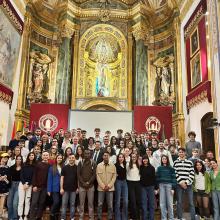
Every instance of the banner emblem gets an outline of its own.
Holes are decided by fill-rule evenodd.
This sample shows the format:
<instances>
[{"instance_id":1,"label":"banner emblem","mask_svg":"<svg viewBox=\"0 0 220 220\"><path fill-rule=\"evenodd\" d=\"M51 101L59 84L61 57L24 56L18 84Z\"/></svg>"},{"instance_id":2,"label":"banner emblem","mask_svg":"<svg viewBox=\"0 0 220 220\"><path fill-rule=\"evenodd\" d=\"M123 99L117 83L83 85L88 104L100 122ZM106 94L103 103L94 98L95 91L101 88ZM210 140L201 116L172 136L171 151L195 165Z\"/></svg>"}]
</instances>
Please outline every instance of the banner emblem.
<instances>
[{"instance_id":1,"label":"banner emblem","mask_svg":"<svg viewBox=\"0 0 220 220\"><path fill-rule=\"evenodd\" d=\"M39 120L39 126L42 131L47 132L51 132L55 131L58 126L58 121L57 117L53 116L55 115L50 114L46 114L42 116L41 116Z\"/></svg>"},{"instance_id":2,"label":"banner emblem","mask_svg":"<svg viewBox=\"0 0 220 220\"><path fill-rule=\"evenodd\" d=\"M161 128L161 124L158 118L154 116L149 116L151 117L148 117L145 123L145 125L147 132L154 132L159 133Z\"/></svg>"}]
</instances>

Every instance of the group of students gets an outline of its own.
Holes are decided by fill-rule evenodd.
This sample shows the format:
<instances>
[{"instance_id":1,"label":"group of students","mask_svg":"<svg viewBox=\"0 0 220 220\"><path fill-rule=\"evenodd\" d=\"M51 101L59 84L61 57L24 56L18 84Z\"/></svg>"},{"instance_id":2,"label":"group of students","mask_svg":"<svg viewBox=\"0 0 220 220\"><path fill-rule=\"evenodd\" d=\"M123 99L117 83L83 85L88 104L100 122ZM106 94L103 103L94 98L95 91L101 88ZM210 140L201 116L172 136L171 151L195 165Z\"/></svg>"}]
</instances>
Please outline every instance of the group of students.
<instances>
[{"instance_id":1,"label":"group of students","mask_svg":"<svg viewBox=\"0 0 220 220\"><path fill-rule=\"evenodd\" d=\"M210 199L211 197L214 214L214 220L220 220L220 174L218 164L212 152L207 152L205 159L201 160L202 149L200 143L195 140L195 132L189 132L189 140L184 149L173 137L168 141L158 141L157 134L138 134L134 131L124 133L120 128L117 132L117 136L112 136L108 130L104 137L100 138L100 129L95 129L94 137L86 138L86 131L79 129L72 131L61 131L52 138L47 134L41 135L40 129L36 129L34 134L28 131L23 135L18 131L16 138L10 141L8 152L0 155L0 219L3 215L3 209L7 198L8 220L14 220L41 219L46 205L50 205L50 220L66 219L67 209L69 204L70 219L73 220L77 209L81 220L84 220L85 206L87 197L89 219L94 220L94 209L97 208L97 219L102 220L103 204L106 199L108 219L125 220L131 219L154 220L158 197L161 214L161 219L174 220L174 197L177 203L177 219L183 219L183 194L188 195L191 219L195 220L197 214L206 219L210 219ZM52 199L49 204L47 198ZM198 209L198 213L195 209L195 204Z\"/></svg>"}]
</instances>

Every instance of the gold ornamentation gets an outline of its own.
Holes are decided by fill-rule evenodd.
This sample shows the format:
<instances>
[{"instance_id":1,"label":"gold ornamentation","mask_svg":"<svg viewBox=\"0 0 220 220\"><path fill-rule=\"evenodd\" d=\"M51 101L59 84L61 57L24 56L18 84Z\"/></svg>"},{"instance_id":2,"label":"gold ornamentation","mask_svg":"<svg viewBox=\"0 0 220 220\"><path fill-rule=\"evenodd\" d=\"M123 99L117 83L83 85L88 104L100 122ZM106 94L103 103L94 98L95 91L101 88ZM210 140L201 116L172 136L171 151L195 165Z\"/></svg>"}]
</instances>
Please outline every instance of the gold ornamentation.
<instances>
[{"instance_id":1,"label":"gold ornamentation","mask_svg":"<svg viewBox=\"0 0 220 220\"><path fill-rule=\"evenodd\" d=\"M2 5L8 15L13 22L15 26L20 33L22 33L23 29L21 22L18 20L14 13L11 9L9 5L7 4L6 0L3 0L3 4Z\"/></svg>"},{"instance_id":2,"label":"gold ornamentation","mask_svg":"<svg viewBox=\"0 0 220 220\"><path fill-rule=\"evenodd\" d=\"M74 33L74 26L69 24L70 23L61 23L60 28L59 26L60 34L61 38L72 38L72 37Z\"/></svg>"},{"instance_id":3,"label":"gold ornamentation","mask_svg":"<svg viewBox=\"0 0 220 220\"><path fill-rule=\"evenodd\" d=\"M199 94L191 99L192 100L187 101L187 109L190 109L195 106L203 102L208 99L208 94L207 90L202 91L200 94Z\"/></svg>"},{"instance_id":4,"label":"gold ornamentation","mask_svg":"<svg viewBox=\"0 0 220 220\"><path fill-rule=\"evenodd\" d=\"M141 22L140 22L136 24L132 27L132 32L134 37L136 41L141 40L143 40L146 44L148 43L151 36L150 31L147 27L146 25Z\"/></svg>"}]
</instances>

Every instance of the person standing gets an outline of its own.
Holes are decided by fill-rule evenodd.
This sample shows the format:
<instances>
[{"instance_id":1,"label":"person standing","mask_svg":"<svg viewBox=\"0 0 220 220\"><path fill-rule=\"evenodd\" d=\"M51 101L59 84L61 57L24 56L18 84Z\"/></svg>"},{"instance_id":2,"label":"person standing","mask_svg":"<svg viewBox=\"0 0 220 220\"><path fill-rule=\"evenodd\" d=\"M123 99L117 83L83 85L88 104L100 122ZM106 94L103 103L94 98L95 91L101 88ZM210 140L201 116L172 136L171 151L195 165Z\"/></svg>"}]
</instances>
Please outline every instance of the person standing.
<instances>
[{"instance_id":1,"label":"person standing","mask_svg":"<svg viewBox=\"0 0 220 220\"><path fill-rule=\"evenodd\" d=\"M141 194L140 175L140 169L138 161L138 158L136 154L131 154L131 159L129 163L127 162L126 166L127 174L127 179L129 198L129 206L131 213L130 212L130 217L133 219L139 219L140 215L139 211L141 207Z\"/></svg>"},{"instance_id":2,"label":"person standing","mask_svg":"<svg viewBox=\"0 0 220 220\"><path fill-rule=\"evenodd\" d=\"M30 219L41 219L43 215L43 212L47 194L47 181L49 165L48 161L49 157L49 153L46 151L45 150L42 154L42 161L37 163L34 169L32 184L33 186L32 198L30 212Z\"/></svg>"},{"instance_id":3,"label":"person standing","mask_svg":"<svg viewBox=\"0 0 220 220\"><path fill-rule=\"evenodd\" d=\"M183 193L186 193L188 197L189 206L190 208L191 220L195 220L195 209L193 201L193 194L192 185L194 178L194 172L193 163L189 160L186 159L186 152L185 148L179 148L178 151L179 158L174 162L174 167L176 175L177 183L177 213L178 219L182 219L183 209L183 205L182 201Z\"/></svg>"},{"instance_id":4,"label":"person standing","mask_svg":"<svg viewBox=\"0 0 220 220\"><path fill-rule=\"evenodd\" d=\"M164 155L162 155L161 160L161 166L158 167L156 174L156 178L157 182L159 185L160 205L161 211L161 219L164 220L168 219L170 220L174 220L173 205L173 200L174 190L176 186L176 179L175 172L174 168L170 166L168 156ZM167 215L168 213L168 217L167 219Z\"/></svg>"},{"instance_id":5,"label":"person standing","mask_svg":"<svg viewBox=\"0 0 220 220\"><path fill-rule=\"evenodd\" d=\"M188 134L189 139L188 143L187 141L185 146L186 150L186 154L187 158L188 158L192 157L192 150L195 148L197 148L199 151L200 156L202 154L201 150L201 146L200 142L196 141L195 139L196 137L196 133L194 131L190 131Z\"/></svg>"},{"instance_id":6,"label":"person standing","mask_svg":"<svg viewBox=\"0 0 220 220\"><path fill-rule=\"evenodd\" d=\"M18 206L18 212L19 220L23 220L22 216L23 216L24 213L24 220L27 220L27 216L29 212L30 208L30 202L32 190L32 180L35 162L36 161L35 156L36 155L32 152L30 152L27 157L27 159L25 163L22 167L21 169L20 182L18 188L18 199L19 197Z\"/></svg>"},{"instance_id":7,"label":"person standing","mask_svg":"<svg viewBox=\"0 0 220 220\"><path fill-rule=\"evenodd\" d=\"M52 197L52 205L50 211L50 219L53 220L58 220L58 215L60 204L60 184L61 170L63 166L63 156L60 154L59 153L56 157L55 161L57 162L51 166L50 167L48 173L47 190L47 194Z\"/></svg>"},{"instance_id":8,"label":"person standing","mask_svg":"<svg viewBox=\"0 0 220 220\"><path fill-rule=\"evenodd\" d=\"M109 154L106 150L103 155L103 162L102 162L97 165L96 174L98 185L98 220L101 220L102 218L102 210L103 204L105 197L106 197L108 208L108 220L112 220L113 218L113 196L114 186L116 179L116 169L115 165L109 162Z\"/></svg>"},{"instance_id":9,"label":"person standing","mask_svg":"<svg viewBox=\"0 0 220 220\"><path fill-rule=\"evenodd\" d=\"M79 213L80 217L80 220L83 220L84 218L84 211L85 199L87 195L88 201L88 206L89 216L90 220L94 220L94 203L93 205L94 199L94 183L96 176L96 164L94 160L90 159L90 149L89 151L88 149L84 151L84 159L80 161L77 167L77 173L79 185L79 191L80 209Z\"/></svg>"},{"instance_id":10,"label":"person standing","mask_svg":"<svg viewBox=\"0 0 220 220\"><path fill-rule=\"evenodd\" d=\"M68 204L69 201L70 207L70 219L73 220L74 220L75 210L75 203L78 180L77 179L77 167L75 164L75 158L74 154L70 154L72 155L69 155L69 163L65 166L63 168L61 172L60 187L60 193L62 196L62 201L61 216L61 220L66 220L66 212Z\"/></svg>"},{"instance_id":11,"label":"person standing","mask_svg":"<svg viewBox=\"0 0 220 220\"><path fill-rule=\"evenodd\" d=\"M8 160L9 156L7 153L2 153L0 157L0 219L3 215L3 210L6 198L9 192L9 186L10 182L9 181L10 177L10 173L9 168L7 165Z\"/></svg>"},{"instance_id":12,"label":"person standing","mask_svg":"<svg viewBox=\"0 0 220 220\"><path fill-rule=\"evenodd\" d=\"M117 177L115 185L115 220L127 220L128 218L128 190L126 178L126 163L124 155L121 153L120 153L117 158L117 160L116 165L115 163L116 169ZM121 198L123 203L122 211L121 213L120 208Z\"/></svg>"},{"instance_id":13,"label":"person standing","mask_svg":"<svg viewBox=\"0 0 220 220\"><path fill-rule=\"evenodd\" d=\"M206 170L205 166L201 160L197 161L196 160L194 167L195 172L195 176L193 184L193 189L196 199L197 204L199 209L199 213L201 217L202 218L206 217L204 218L208 219L210 218L209 207L209 196L211 189L211 182L209 174Z\"/></svg>"},{"instance_id":14,"label":"person standing","mask_svg":"<svg viewBox=\"0 0 220 220\"><path fill-rule=\"evenodd\" d=\"M142 209L143 213L142 216L143 220L147 220L147 212L149 209L149 220L154 220L154 215L155 207L154 209L155 203L155 198L154 191L156 184L155 168L150 164L149 159L147 155L144 155L142 159L142 164L140 167L140 177L141 191Z\"/></svg>"},{"instance_id":15,"label":"person standing","mask_svg":"<svg viewBox=\"0 0 220 220\"><path fill-rule=\"evenodd\" d=\"M220 173L218 164L216 159L211 159L210 161L212 169L211 173L210 171L211 185L212 183L211 188L212 197L214 212L214 220L219 220L220 218Z\"/></svg>"},{"instance_id":16,"label":"person standing","mask_svg":"<svg viewBox=\"0 0 220 220\"><path fill-rule=\"evenodd\" d=\"M18 187L20 180L20 175L23 162L22 156L17 156L15 159L15 165L14 165L8 169L10 169L10 182L11 186L9 190L9 194L7 199L8 215L8 219L11 220L18 219Z\"/></svg>"}]
</instances>

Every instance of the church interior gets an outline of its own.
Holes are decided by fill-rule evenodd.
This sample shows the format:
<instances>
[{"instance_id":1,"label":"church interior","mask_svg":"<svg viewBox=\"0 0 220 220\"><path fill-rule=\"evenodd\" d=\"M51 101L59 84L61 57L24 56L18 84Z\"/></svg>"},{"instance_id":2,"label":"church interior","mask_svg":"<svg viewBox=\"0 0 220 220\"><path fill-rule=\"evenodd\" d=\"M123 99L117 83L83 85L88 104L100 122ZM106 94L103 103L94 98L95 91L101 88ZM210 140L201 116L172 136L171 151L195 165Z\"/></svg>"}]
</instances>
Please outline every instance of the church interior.
<instances>
[{"instance_id":1,"label":"church interior","mask_svg":"<svg viewBox=\"0 0 220 220\"><path fill-rule=\"evenodd\" d=\"M76 0L63 1L55 0L16 0L12 1L2 0L1 5L1 35L0 112L0 145L7 145L14 130L22 130L26 126L30 125L30 104L35 103L45 103L68 104L72 110L132 111L137 106L172 106L172 135L181 139L182 144L187 138L187 133L192 130L196 132L197 136L206 150L212 149L219 156L219 129L212 124L211 119L218 119L220 114L218 98L219 94L219 24L218 20L219 6L219 1L163 0L102 0L98 1Z\"/></svg>"},{"instance_id":2,"label":"church interior","mask_svg":"<svg viewBox=\"0 0 220 220\"><path fill-rule=\"evenodd\" d=\"M56 109L61 118L41 118L45 133L53 128L52 133L60 128L71 129L81 128L87 130L86 126L92 121L92 129L103 126L103 132L112 122L114 129L123 128L124 132L143 126L139 130L144 133L149 130L161 132L160 136L173 137L177 138L181 146L185 146L190 131L194 131L196 135L196 140L200 142L203 152L212 151L219 162L220 155L220 37L219 33L220 25L220 0L0 0L0 141L1 151L5 151L7 146L18 130L24 133L26 128L30 130L39 127L34 118L38 114L50 114L51 109ZM61 127L60 122L65 116L65 124ZM64 106L65 112L57 106ZM102 117L102 113L109 114ZM84 124L80 125L80 119Z\"/></svg>"}]
</instances>

